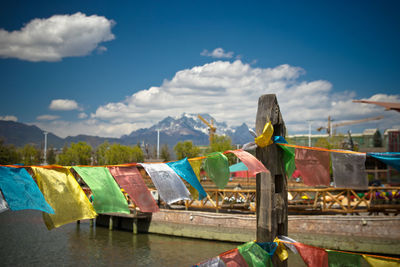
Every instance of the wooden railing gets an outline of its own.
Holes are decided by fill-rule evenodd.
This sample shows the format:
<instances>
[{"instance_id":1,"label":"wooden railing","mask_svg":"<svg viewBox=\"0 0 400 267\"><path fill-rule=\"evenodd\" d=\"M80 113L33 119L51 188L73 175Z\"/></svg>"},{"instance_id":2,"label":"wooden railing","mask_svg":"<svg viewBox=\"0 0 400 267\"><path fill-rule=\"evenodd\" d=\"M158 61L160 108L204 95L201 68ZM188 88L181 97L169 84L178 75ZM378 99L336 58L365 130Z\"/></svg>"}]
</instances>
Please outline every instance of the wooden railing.
<instances>
[{"instance_id":1,"label":"wooden railing","mask_svg":"<svg viewBox=\"0 0 400 267\"><path fill-rule=\"evenodd\" d=\"M340 188L289 188L288 201L288 208L290 213L328 213L349 214L366 213L373 214L381 212L387 214L389 213L400 214L400 187L369 187L368 190L359 190ZM256 208L255 203L256 194L254 189L245 190L223 189L225 190L213 189L206 189L208 196L202 200L197 200L185 201L184 205L186 209L197 209L221 211L230 211L255 212Z\"/></svg>"}]
</instances>

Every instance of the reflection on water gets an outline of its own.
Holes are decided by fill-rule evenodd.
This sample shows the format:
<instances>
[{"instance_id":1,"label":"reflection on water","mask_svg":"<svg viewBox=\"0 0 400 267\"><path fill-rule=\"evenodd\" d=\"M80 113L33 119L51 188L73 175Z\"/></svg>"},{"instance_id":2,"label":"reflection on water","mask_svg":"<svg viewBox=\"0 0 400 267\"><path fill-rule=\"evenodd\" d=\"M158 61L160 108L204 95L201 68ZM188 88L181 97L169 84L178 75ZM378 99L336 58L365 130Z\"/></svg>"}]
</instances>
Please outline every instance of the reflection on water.
<instances>
[{"instance_id":1,"label":"reflection on water","mask_svg":"<svg viewBox=\"0 0 400 267\"><path fill-rule=\"evenodd\" d=\"M48 231L43 222L41 212L33 211L8 211L0 214L0 266L106 266L115 265L138 266L190 266L196 263L215 256L230 249L237 247L238 243L232 243L183 238L149 234L142 234L134 235L130 232L116 231L110 231L106 228L97 227L90 227L89 222L85 221L80 224L73 223Z\"/></svg>"}]
</instances>

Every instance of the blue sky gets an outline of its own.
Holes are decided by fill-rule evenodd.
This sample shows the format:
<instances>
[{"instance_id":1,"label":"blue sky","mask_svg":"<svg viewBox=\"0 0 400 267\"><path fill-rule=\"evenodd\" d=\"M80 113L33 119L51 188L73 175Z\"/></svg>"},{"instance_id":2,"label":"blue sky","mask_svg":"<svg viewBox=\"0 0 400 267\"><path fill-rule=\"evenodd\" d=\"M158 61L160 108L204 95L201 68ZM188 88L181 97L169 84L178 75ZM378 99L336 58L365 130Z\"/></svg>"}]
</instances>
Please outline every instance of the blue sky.
<instances>
[{"instance_id":1,"label":"blue sky","mask_svg":"<svg viewBox=\"0 0 400 267\"><path fill-rule=\"evenodd\" d=\"M399 113L374 106L351 103L352 99L367 99L392 102L400 102L400 21L398 1L121 1L7 1L2 2L0 13L0 83L2 94L0 101L0 118L33 124L62 136L84 134L119 137L136 129L149 126L168 116L177 116L185 112L190 113L207 112L219 121L226 121L231 127L245 122L254 127L258 96L276 92L289 133L308 132L307 120L312 120L316 128L324 123L330 114L336 122L383 115L385 119L353 127L355 131L377 127L382 130L400 126Z\"/></svg>"}]
</instances>

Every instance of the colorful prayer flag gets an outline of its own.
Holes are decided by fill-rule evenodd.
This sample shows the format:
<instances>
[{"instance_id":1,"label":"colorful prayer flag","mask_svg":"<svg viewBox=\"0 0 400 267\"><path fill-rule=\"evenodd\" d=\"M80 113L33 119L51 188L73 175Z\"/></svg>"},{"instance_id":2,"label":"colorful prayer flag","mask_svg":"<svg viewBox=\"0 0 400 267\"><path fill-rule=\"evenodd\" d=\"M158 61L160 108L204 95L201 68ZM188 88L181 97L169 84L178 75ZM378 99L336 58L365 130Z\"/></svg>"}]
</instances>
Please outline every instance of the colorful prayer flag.
<instances>
[{"instance_id":1,"label":"colorful prayer flag","mask_svg":"<svg viewBox=\"0 0 400 267\"><path fill-rule=\"evenodd\" d=\"M29 174L25 168L20 168L6 167L0 166L0 188L2 191L10 209L16 211L16 210L33 209L40 210L44 212L54 214L54 210L46 201L42 193L39 189L37 185Z\"/></svg>"},{"instance_id":2,"label":"colorful prayer flag","mask_svg":"<svg viewBox=\"0 0 400 267\"><path fill-rule=\"evenodd\" d=\"M328 267L328 256L327 252L323 249L315 247L300 243L293 243L300 255L308 267Z\"/></svg>"},{"instance_id":3,"label":"colorful prayer flag","mask_svg":"<svg viewBox=\"0 0 400 267\"><path fill-rule=\"evenodd\" d=\"M361 261L360 263L361 255L349 253L345 253L336 251L326 250L328 254L328 261L329 267L340 267L344 266L349 267L357 267L361 266Z\"/></svg>"},{"instance_id":4,"label":"colorful prayer flag","mask_svg":"<svg viewBox=\"0 0 400 267\"><path fill-rule=\"evenodd\" d=\"M333 176L335 187L343 188L364 189L368 189L368 181L365 169L366 154L345 153L335 152L331 152Z\"/></svg>"},{"instance_id":5,"label":"colorful prayer flag","mask_svg":"<svg viewBox=\"0 0 400 267\"><path fill-rule=\"evenodd\" d=\"M110 172L120 186L122 188L123 188L130 197L137 207L143 212L158 212L159 209L155 201L144 182L142 177L137 167L108 167Z\"/></svg>"},{"instance_id":6,"label":"colorful prayer flag","mask_svg":"<svg viewBox=\"0 0 400 267\"><path fill-rule=\"evenodd\" d=\"M373 267L400 267L400 261L398 260L387 259L383 258L379 258L371 256L363 255L363 258Z\"/></svg>"},{"instance_id":7,"label":"colorful prayer flag","mask_svg":"<svg viewBox=\"0 0 400 267\"><path fill-rule=\"evenodd\" d=\"M142 164L142 165L152 180L159 193L160 197L168 204L171 204L177 201L184 200L190 200L190 194L188 190L185 185L176 173L167 165L163 163L157 164Z\"/></svg>"},{"instance_id":8,"label":"colorful prayer flag","mask_svg":"<svg viewBox=\"0 0 400 267\"><path fill-rule=\"evenodd\" d=\"M0 193L0 213L1 213L9 209L8 206L7 202L5 201L1 192Z\"/></svg>"},{"instance_id":9,"label":"colorful prayer flag","mask_svg":"<svg viewBox=\"0 0 400 267\"><path fill-rule=\"evenodd\" d=\"M93 219L97 215L87 197L72 174L67 168L59 167L52 169L37 167L31 167L34 173L39 187L47 200L54 207L55 214L49 214L43 213L43 218L46 225L49 230L78 220L89 219Z\"/></svg>"},{"instance_id":10,"label":"colorful prayer flag","mask_svg":"<svg viewBox=\"0 0 400 267\"><path fill-rule=\"evenodd\" d=\"M253 267L252 266L256 267L273 266L272 263L271 259L267 252L262 248L255 242L249 242L239 246L238 249L241 255L242 255L246 262L249 267Z\"/></svg>"},{"instance_id":11,"label":"colorful prayer flag","mask_svg":"<svg viewBox=\"0 0 400 267\"><path fill-rule=\"evenodd\" d=\"M91 189L93 196L93 205L97 213L123 213L130 214L130 212L127 201L122 193L120 188L116 182L107 168L103 167L72 167L81 177L89 187Z\"/></svg>"},{"instance_id":12,"label":"colorful prayer flag","mask_svg":"<svg viewBox=\"0 0 400 267\"><path fill-rule=\"evenodd\" d=\"M187 158L178 161L166 163L169 166L181 177L185 180L199 192L199 200L200 200L206 197L207 195L199 181L196 176Z\"/></svg>"},{"instance_id":13,"label":"colorful prayer flag","mask_svg":"<svg viewBox=\"0 0 400 267\"><path fill-rule=\"evenodd\" d=\"M219 189L223 189L226 185L228 183L229 179L230 172L229 171L229 165L227 157L220 152L215 152L208 155L205 161L205 169L207 173L209 178L216 184Z\"/></svg>"},{"instance_id":14,"label":"colorful prayer flag","mask_svg":"<svg viewBox=\"0 0 400 267\"><path fill-rule=\"evenodd\" d=\"M261 172L268 172L268 171L264 165L255 157L251 154L243 150L238 149L240 150L230 150L226 151L226 152L235 154L246 166L248 168L249 176L252 177Z\"/></svg>"},{"instance_id":15,"label":"colorful prayer flag","mask_svg":"<svg viewBox=\"0 0 400 267\"><path fill-rule=\"evenodd\" d=\"M295 158L295 148L281 145L279 146L283 151L283 159L285 166L285 171L288 178L290 178L295 170L296 169Z\"/></svg>"},{"instance_id":16,"label":"colorful prayer flag","mask_svg":"<svg viewBox=\"0 0 400 267\"><path fill-rule=\"evenodd\" d=\"M230 250L223 253L218 256L223 260L224 264L225 262L226 267L248 267L248 265L243 257L240 253L237 247L234 249Z\"/></svg>"},{"instance_id":17,"label":"colorful prayer flag","mask_svg":"<svg viewBox=\"0 0 400 267\"><path fill-rule=\"evenodd\" d=\"M202 159L195 158L193 159L188 159L189 163L191 166L199 182L200 182L200 172L202 161ZM189 191L193 198L194 199L198 199L199 197L199 193L194 187L190 185L189 187Z\"/></svg>"},{"instance_id":18,"label":"colorful prayer flag","mask_svg":"<svg viewBox=\"0 0 400 267\"><path fill-rule=\"evenodd\" d=\"M312 186L322 185L329 186L330 182L330 176L329 169L330 163L329 152L299 148L296 148L295 153L295 159L296 167L301 173L301 177L303 180L304 184Z\"/></svg>"}]
</instances>

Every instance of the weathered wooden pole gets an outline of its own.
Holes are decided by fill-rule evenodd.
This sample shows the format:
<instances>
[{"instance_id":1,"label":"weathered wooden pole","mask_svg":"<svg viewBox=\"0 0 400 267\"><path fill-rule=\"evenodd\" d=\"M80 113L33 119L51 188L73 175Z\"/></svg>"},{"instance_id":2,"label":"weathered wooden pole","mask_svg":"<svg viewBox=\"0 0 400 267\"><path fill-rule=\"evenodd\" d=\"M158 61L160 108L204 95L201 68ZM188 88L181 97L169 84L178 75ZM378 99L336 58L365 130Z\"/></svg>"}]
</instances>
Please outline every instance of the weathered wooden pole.
<instances>
[{"instance_id":1,"label":"weathered wooden pole","mask_svg":"<svg viewBox=\"0 0 400 267\"><path fill-rule=\"evenodd\" d=\"M282 151L275 143L263 148L257 147L256 152L256 156L265 166L271 172L257 174L256 179L256 196L257 218L257 242L272 242L277 235L287 235L288 231L287 192L287 181L285 173L284 164L282 160ZM271 120L274 130L274 136L285 136L286 130L284 123L275 94L266 94L259 98L256 122L256 131L257 135L261 134L266 123ZM281 263L275 255L273 259L274 266L287 266L287 261Z\"/></svg>"}]
</instances>

